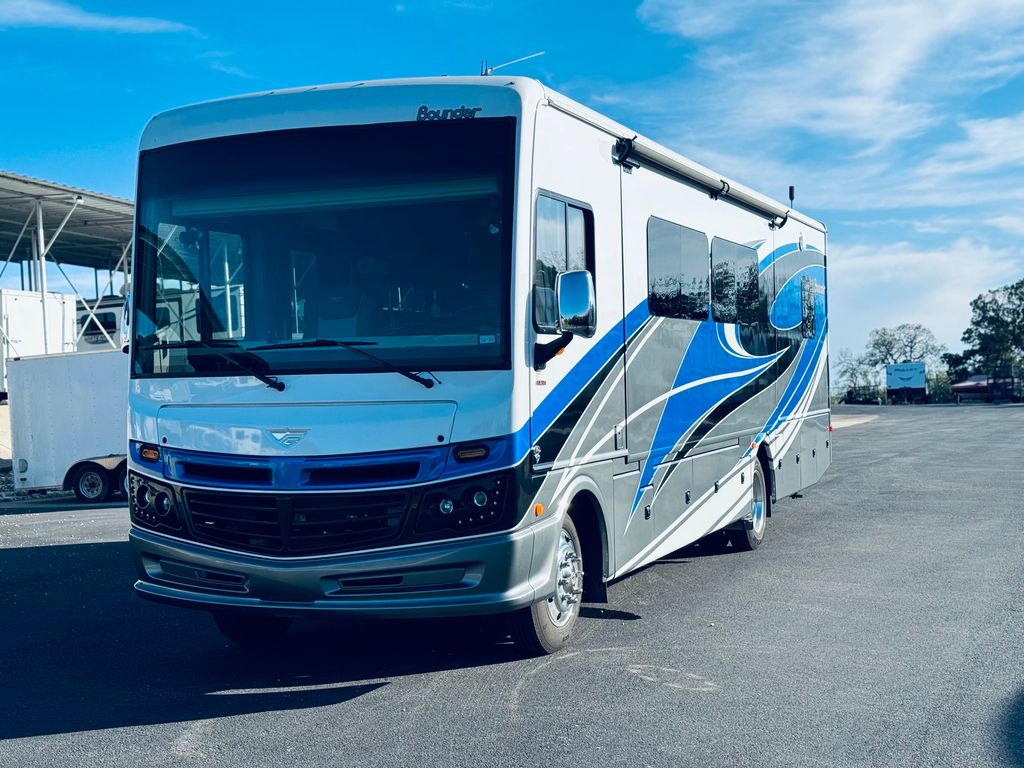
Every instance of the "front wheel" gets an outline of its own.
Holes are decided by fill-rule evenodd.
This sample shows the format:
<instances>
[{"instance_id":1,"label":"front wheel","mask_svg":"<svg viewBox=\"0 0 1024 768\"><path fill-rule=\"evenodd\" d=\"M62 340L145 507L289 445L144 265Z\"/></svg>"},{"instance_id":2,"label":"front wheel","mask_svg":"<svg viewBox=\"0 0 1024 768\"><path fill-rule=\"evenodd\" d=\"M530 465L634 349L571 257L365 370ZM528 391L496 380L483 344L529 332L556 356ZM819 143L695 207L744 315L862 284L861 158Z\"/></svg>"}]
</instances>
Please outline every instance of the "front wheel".
<instances>
[{"instance_id":1,"label":"front wheel","mask_svg":"<svg viewBox=\"0 0 1024 768\"><path fill-rule=\"evenodd\" d=\"M766 531L770 500L767 495L763 469L759 461L755 461L751 476L752 496L748 512L744 519L744 530L731 532L730 539L735 549L750 551L758 548L763 541Z\"/></svg>"},{"instance_id":2,"label":"front wheel","mask_svg":"<svg viewBox=\"0 0 1024 768\"><path fill-rule=\"evenodd\" d=\"M80 468L75 474L71 485L74 493L80 501L88 503L98 503L107 499L111 492L112 486L110 475L106 470L96 464L89 464Z\"/></svg>"},{"instance_id":3,"label":"front wheel","mask_svg":"<svg viewBox=\"0 0 1024 768\"><path fill-rule=\"evenodd\" d=\"M582 548L578 534L571 518L567 514L563 519L556 555L555 593L549 598L517 611L512 618L512 638L516 644L531 654L538 655L554 653L567 645L579 614L583 588L583 573Z\"/></svg>"}]
</instances>

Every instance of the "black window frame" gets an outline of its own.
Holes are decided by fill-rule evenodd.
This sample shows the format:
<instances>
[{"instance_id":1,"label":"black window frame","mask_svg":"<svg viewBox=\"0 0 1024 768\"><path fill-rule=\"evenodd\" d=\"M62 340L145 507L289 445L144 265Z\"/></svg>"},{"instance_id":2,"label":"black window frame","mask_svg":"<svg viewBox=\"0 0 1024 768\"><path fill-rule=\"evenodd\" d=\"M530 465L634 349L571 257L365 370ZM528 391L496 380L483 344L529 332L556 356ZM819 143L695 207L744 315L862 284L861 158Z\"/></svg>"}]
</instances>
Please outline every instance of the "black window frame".
<instances>
[{"instance_id":1,"label":"black window frame","mask_svg":"<svg viewBox=\"0 0 1024 768\"><path fill-rule=\"evenodd\" d=\"M567 268L561 271L568 271L569 239L569 208L579 209L583 213L584 225L585 269L590 273L596 287L597 281L595 247L595 226L593 209L591 205L583 201L540 188L535 193L532 209L533 215L533 226L531 272L531 321L536 334L557 334L557 306L555 324L551 326L543 325L538 321L538 305L536 301L538 285L537 279L538 253L538 203L542 197L562 203L565 207L564 229L566 238L565 249Z\"/></svg>"}]
</instances>

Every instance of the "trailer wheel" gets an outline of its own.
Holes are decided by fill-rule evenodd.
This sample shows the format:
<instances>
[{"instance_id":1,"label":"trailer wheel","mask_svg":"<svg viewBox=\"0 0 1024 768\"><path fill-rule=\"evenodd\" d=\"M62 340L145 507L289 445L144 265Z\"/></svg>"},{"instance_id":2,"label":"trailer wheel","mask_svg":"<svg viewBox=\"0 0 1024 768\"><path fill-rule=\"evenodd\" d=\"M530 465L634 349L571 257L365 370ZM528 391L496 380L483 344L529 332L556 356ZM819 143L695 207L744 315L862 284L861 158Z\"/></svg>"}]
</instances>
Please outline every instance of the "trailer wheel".
<instances>
[{"instance_id":1,"label":"trailer wheel","mask_svg":"<svg viewBox=\"0 0 1024 768\"><path fill-rule=\"evenodd\" d=\"M75 472L71 485L73 492L80 501L90 503L98 503L107 499L111 492L112 486L110 474L103 468L95 464L85 464Z\"/></svg>"},{"instance_id":2,"label":"trailer wheel","mask_svg":"<svg viewBox=\"0 0 1024 768\"><path fill-rule=\"evenodd\" d=\"M542 655L556 652L568 644L575 624L579 616L583 587L583 573L582 548L579 536L571 518L565 514L558 541L555 595L515 612L511 617L511 636L516 645L533 655Z\"/></svg>"},{"instance_id":3,"label":"trailer wheel","mask_svg":"<svg viewBox=\"0 0 1024 768\"><path fill-rule=\"evenodd\" d=\"M766 531L768 518L770 514L770 500L764 478L764 470L759 460L754 462L751 474L752 498L748 512L744 520L744 529L727 531L729 539L737 550L749 551L758 548L763 541Z\"/></svg>"},{"instance_id":4,"label":"trailer wheel","mask_svg":"<svg viewBox=\"0 0 1024 768\"><path fill-rule=\"evenodd\" d=\"M280 643L286 635L291 623L290 619L273 616L252 615L241 613L218 612L213 614L213 618L219 631L230 641L240 646L253 648L271 647Z\"/></svg>"}]
</instances>

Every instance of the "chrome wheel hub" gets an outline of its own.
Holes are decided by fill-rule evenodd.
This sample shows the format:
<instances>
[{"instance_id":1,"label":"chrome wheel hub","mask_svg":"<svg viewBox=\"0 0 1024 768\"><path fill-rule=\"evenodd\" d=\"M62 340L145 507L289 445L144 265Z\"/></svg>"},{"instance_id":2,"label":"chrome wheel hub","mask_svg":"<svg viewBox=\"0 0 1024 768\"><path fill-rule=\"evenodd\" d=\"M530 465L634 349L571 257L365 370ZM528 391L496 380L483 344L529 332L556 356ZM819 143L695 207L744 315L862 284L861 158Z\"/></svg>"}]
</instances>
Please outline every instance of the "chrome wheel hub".
<instances>
[{"instance_id":1,"label":"chrome wheel hub","mask_svg":"<svg viewBox=\"0 0 1024 768\"><path fill-rule=\"evenodd\" d=\"M547 600L547 606L552 623L559 627L564 626L570 621L577 610L582 595L583 577L582 561L577 551L572 538L564 528L561 532L557 556L558 560L555 595Z\"/></svg>"},{"instance_id":2,"label":"chrome wheel hub","mask_svg":"<svg viewBox=\"0 0 1024 768\"><path fill-rule=\"evenodd\" d=\"M763 536L767 521L766 512L765 489L763 478L759 472L754 472L752 479L752 490L753 496L751 504L751 511L750 516L752 523L753 532L759 539Z\"/></svg>"}]
</instances>

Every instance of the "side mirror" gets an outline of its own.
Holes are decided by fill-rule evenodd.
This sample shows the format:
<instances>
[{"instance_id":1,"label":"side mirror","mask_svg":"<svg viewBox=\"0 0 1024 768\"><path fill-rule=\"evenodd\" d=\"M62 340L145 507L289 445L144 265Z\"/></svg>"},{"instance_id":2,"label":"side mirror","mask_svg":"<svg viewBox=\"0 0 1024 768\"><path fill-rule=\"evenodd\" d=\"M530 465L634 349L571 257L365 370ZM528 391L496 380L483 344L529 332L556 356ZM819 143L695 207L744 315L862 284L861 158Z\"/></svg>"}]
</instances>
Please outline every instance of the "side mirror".
<instances>
[{"instance_id":1,"label":"side mirror","mask_svg":"<svg viewBox=\"0 0 1024 768\"><path fill-rule=\"evenodd\" d=\"M556 278L555 291L559 317L558 326L560 332L592 338L596 331L597 322L594 283L590 272L585 270L574 270L558 274Z\"/></svg>"},{"instance_id":2,"label":"side mirror","mask_svg":"<svg viewBox=\"0 0 1024 768\"><path fill-rule=\"evenodd\" d=\"M125 293L125 301L122 310L122 315L120 329L120 341L122 353L130 354L130 343L131 335L130 330L131 308L131 293Z\"/></svg>"},{"instance_id":3,"label":"side mirror","mask_svg":"<svg viewBox=\"0 0 1024 768\"><path fill-rule=\"evenodd\" d=\"M596 314L595 291L591 274L585 270L575 270L557 274L554 292L554 301L558 309L558 324L559 338L545 343L537 343L534 347L534 368L539 371L545 369L547 363L563 350L576 335L590 338L595 335L597 323ZM549 298L538 292L537 298Z\"/></svg>"}]
</instances>

